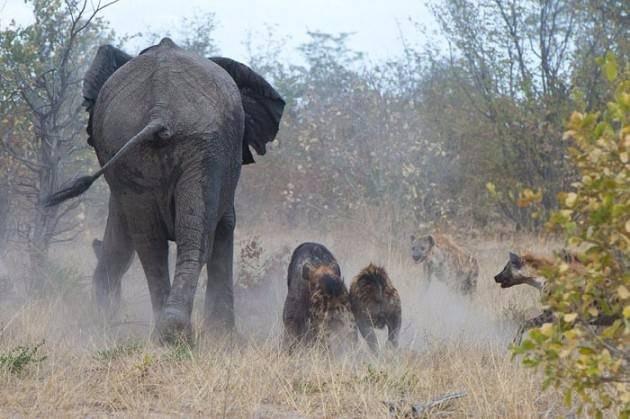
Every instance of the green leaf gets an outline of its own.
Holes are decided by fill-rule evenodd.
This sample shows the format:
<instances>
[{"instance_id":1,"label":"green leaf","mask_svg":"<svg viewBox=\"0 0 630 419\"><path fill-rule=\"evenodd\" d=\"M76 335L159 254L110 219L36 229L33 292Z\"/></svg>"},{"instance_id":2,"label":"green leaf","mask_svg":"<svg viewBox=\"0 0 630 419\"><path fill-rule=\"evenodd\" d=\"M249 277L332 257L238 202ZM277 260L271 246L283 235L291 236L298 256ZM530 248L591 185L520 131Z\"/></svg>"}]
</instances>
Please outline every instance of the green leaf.
<instances>
[{"instance_id":1,"label":"green leaf","mask_svg":"<svg viewBox=\"0 0 630 419\"><path fill-rule=\"evenodd\" d=\"M611 82L617 78L618 71L618 67L616 57L612 52L608 52L603 66L605 76L606 76L607 80Z\"/></svg>"},{"instance_id":2,"label":"green leaf","mask_svg":"<svg viewBox=\"0 0 630 419\"><path fill-rule=\"evenodd\" d=\"M564 394L564 400L565 406L570 407L572 403L572 391L571 389L567 389Z\"/></svg>"}]
</instances>

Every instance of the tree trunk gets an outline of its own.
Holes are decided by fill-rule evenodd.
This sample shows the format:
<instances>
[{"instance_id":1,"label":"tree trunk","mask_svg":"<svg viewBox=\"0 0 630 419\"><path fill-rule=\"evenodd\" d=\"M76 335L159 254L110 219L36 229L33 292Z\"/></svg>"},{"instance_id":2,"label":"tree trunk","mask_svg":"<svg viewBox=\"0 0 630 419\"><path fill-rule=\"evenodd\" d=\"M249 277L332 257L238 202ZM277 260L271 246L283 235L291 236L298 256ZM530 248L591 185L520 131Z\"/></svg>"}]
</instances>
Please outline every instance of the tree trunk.
<instances>
[{"instance_id":1,"label":"tree trunk","mask_svg":"<svg viewBox=\"0 0 630 419\"><path fill-rule=\"evenodd\" d=\"M0 256L5 251L7 246L6 243L8 239L8 228L9 206L9 186L7 178L0 178Z\"/></svg>"},{"instance_id":2,"label":"tree trunk","mask_svg":"<svg viewBox=\"0 0 630 419\"><path fill-rule=\"evenodd\" d=\"M46 277L46 273L49 262L48 257L48 250L55 232L57 218L59 207L46 208L42 207L36 202L35 205L35 216L33 226L33 231L29 245L29 258L31 270L29 289L32 291L36 291L41 288ZM39 201L53 193L57 188L57 182L59 170L59 164L53 157L59 153L55 149L58 143L57 141L46 141L45 137L39 140L42 145L40 160L42 167L39 173ZM40 127L46 127L45 123L41 123Z\"/></svg>"}]
</instances>

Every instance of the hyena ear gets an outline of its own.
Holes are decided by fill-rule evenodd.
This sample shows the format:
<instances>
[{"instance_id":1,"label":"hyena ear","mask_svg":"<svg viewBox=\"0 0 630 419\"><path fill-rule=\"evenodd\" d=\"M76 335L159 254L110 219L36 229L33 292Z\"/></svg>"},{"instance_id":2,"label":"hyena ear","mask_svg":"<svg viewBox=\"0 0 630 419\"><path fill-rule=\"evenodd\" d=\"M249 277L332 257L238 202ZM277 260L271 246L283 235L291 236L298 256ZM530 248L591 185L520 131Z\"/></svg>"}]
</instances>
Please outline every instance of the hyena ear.
<instances>
[{"instance_id":1,"label":"hyena ear","mask_svg":"<svg viewBox=\"0 0 630 419\"><path fill-rule=\"evenodd\" d=\"M427 238L428 241L431 246L434 246L435 245L435 241L433 235L428 235Z\"/></svg>"},{"instance_id":2,"label":"hyena ear","mask_svg":"<svg viewBox=\"0 0 630 419\"><path fill-rule=\"evenodd\" d=\"M521 267L522 266L522 262L521 257L516 254L512 252L509 252L509 260L511 264L517 267Z\"/></svg>"},{"instance_id":3,"label":"hyena ear","mask_svg":"<svg viewBox=\"0 0 630 419\"><path fill-rule=\"evenodd\" d=\"M416 240L416 236L412 234L411 236L410 234L410 240L412 243Z\"/></svg>"}]
</instances>

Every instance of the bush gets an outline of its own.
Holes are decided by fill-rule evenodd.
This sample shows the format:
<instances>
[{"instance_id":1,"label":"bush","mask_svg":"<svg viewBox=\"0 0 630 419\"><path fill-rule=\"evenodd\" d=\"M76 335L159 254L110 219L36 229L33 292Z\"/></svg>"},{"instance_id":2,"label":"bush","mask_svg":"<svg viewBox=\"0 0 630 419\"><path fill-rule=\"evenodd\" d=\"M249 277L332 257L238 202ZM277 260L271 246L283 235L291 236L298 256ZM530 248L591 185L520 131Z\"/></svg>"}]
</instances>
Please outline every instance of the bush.
<instances>
[{"instance_id":1,"label":"bush","mask_svg":"<svg viewBox=\"0 0 630 419\"><path fill-rule=\"evenodd\" d=\"M614 412L625 418L630 417L630 354L629 350L630 326L630 276L629 272L630 226L630 129L628 125L630 110L630 82L627 71L618 77L615 58L609 54L603 61L604 72L613 86L613 98L602 113L573 113L569 120L565 138L572 141L570 156L580 175L579 181L573 183L573 191L559 194L560 209L551 216L549 226L563 231L568 246L579 250L579 257L585 269L571 269L560 257L550 269L540 273L547 278L550 287L543 297L543 303L555 313L554 321L532 331L527 339L514 350L514 354L524 354L523 363L543 369L545 377L545 386L552 385L563 389L567 405L574 401L581 413L585 408L599 418L606 412Z\"/></svg>"}]
</instances>

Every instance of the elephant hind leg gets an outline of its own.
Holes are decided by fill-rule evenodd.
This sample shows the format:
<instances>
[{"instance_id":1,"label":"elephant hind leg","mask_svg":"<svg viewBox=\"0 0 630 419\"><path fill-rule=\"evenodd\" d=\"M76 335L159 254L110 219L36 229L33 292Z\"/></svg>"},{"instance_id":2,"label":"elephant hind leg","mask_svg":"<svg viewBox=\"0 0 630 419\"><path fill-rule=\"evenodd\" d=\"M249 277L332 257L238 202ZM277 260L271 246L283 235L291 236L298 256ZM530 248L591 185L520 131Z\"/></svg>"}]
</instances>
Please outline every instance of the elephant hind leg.
<instances>
[{"instance_id":1,"label":"elephant hind leg","mask_svg":"<svg viewBox=\"0 0 630 419\"><path fill-rule=\"evenodd\" d=\"M235 324L233 288L233 259L234 241L235 213L232 207L220 220L215 231L213 248L207 264L208 281L206 290L205 307L205 321L207 330L217 330L225 332L232 330Z\"/></svg>"},{"instance_id":2,"label":"elephant hind leg","mask_svg":"<svg viewBox=\"0 0 630 419\"><path fill-rule=\"evenodd\" d=\"M175 234L177 245L177 258L173 283L167 300L158 322L158 330L163 341L168 342L176 342L182 340L192 341L192 329L191 318L194 299L202 263L206 262L209 251L212 247L218 211L216 206L218 202L217 197L208 197L207 189L199 180L199 171L189 167L190 172L183 175L178 184L175 193Z\"/></svg>"},{"instance_id":3,"label":"elephant hind leg","mask_svg":"<svg viewBox=\"0 0 630 419\"><path fill-rule=\"evenodd\" d=\"M103 242L98 241L98 245L93 247L97 258L97 266L93 275L94 294L98 307L102 309L109 315L114 314L119 308L121 296L121 279L129 268L133 259L134 247L131 238L128 233L125 219L114 197L110 197L108 217Z\"/></svg>"},{"instance_id":4,"label":"elephant hind leg","mask_svg":"<svg viewBox=\"0 0 630 419\"><path fill-rule=\"evenodd\" d=\"M171 286L170 281L168 265L168 239L154 230L151 235L147 236L142 235L135 241L135 245L146 276L151 299L155 322L157 323L169 295Z\"/></svg>"}]
</instances>

